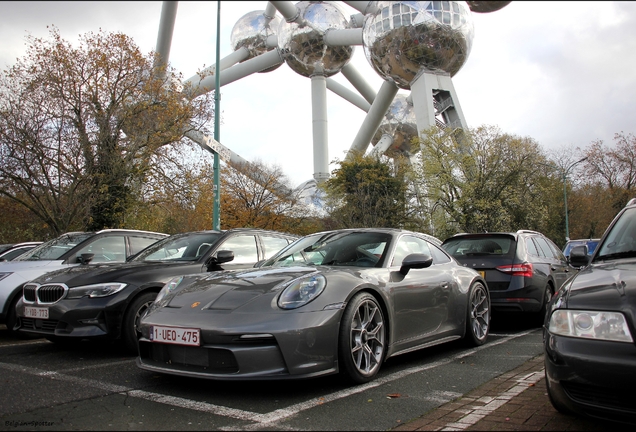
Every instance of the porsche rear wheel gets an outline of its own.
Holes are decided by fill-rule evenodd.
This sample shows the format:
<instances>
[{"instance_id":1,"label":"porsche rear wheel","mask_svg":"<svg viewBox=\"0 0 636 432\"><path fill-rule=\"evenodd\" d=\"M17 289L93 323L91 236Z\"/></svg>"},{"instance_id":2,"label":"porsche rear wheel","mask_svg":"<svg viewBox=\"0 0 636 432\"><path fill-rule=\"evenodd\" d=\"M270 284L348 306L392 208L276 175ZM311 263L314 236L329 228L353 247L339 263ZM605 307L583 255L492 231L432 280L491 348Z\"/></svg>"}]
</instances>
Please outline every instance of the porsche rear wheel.
<instances>
[{"instance_id":1,"label":"porsche rear wheel","mask_svg":"<svg viewBox=\"0 0 636 432\"><path fill-rule=\"evenodd\" d=\"M362 292L358 294L351 299L344 313L340 330L339 347L339 353L341 368L341 372L354 382L360 384L372 380L378 372L383 361L386 351L385 341L386 337L386 331L383 313L381 308L377 301L371 294Z\"/></svg>"},{"instance_id":2,"label":"porsche rear wheel","mask_svg":"<svg viewBox=\"0 0 636 432\"><path fill-rule=\"evenodd\" d=\"M471 288L469 298L467 322L466 323L466 342L472 346L478 346L484 344L488 337L490 322L490 301L488 293L486 289L482 283L476 282Z\"/></svg>"}]
</instances>

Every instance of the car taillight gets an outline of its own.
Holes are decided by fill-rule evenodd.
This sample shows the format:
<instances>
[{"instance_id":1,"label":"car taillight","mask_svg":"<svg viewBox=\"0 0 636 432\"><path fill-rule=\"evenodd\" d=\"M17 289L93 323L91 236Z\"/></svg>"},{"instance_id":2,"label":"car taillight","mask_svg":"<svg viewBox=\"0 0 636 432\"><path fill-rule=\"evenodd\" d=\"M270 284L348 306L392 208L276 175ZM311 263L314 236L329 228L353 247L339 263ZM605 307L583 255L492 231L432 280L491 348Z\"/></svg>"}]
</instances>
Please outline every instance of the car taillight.
<instances>
[{"instance_id":1,"label":"car taillight","mask_svg":"<svg viewBox=\"0 0 636 432\"><path fill-rule=\"evenodd\" d=\"M533 273L533 265L530 263L521 264L505 265L496 267L496 269L504 273L514 276L532 277Z\"/></svg>"}]
</instances>

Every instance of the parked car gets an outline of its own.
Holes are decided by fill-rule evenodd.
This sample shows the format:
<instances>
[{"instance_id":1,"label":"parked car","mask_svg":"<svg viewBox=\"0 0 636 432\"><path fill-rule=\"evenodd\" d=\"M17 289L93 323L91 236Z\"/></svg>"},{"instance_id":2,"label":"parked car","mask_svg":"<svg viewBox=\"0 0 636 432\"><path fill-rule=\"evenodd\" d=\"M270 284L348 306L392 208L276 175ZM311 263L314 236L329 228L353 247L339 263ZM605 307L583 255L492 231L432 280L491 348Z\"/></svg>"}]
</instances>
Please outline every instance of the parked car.
<instances>
[{"instance_id":1,"label":"parked car","mask_svg":"<svg viewBox=\"0 0 636 432\"><path fill-rule=\"evenodd\" d=\"M582 270L566 283L550 303L544 329L545 371L548 394L553 406L559 411L570 414L574 413L636 424L636 401L632 395L636 386L636 346L634 342L636 321L636 200L632 200L615 218L600 241L598 248L592 256L586 255L585 246L573 246L570 257L573 265L582 266Z\"/></svg>"},{"instance_id":2,"label":"parked car","mask_svg":"<svg viewBox=\"0 0 636 432\"><path fill-rule=\"evenodd\" d=\"M270 257L298 237L292 235L256 229L233 229L226 231L204 231L179 234L168 237L146 249L124 264L107 264L69 268L46 274L24 285L24 296L17 306L18 323L17 328L22 334L43 336L55 342L70 342L85 339L105 339L122 340L129 351L137 353L137 338L136 329L139 318L153 301L160 290L171 278L181 275L214 271L252 268L258 262ZM234 253L234 261L224 263L222 257L229 251Z\"/></svg>"},{"instance_id":3,"label":"parked car","mask_svg":"<svg viewBox=\"0 0 636 432\"><path fill-rule=\"evenodd\" d=\"M166 234L134 230L104 230L96 232L73 232L64 234L57 238L39 245L10 262L0 263L0 322L5 324L11 333L16 323L16 305L22 294L22 288L25 283L35 278L51 271L90 262L93 264L107 262L122 262L151 244L167 236Z\"/></svg>"},{"instance_id":4,"label":"parked car","mask_svg":"<svg viewBox=\"0 0 636 432\"><path fill-rule=\"evenodd\" d=\"M565 245L563 249L563 253L565 257L569 259L571 249L575 246L587 246L587 254L591 256L594 252L600 240L601 239L585 239L569 240Z\"/></svg>"},{"instance_id":5,"label":"parked car","mask_svg":"<svg viewBox=\"0 0 636 432\"><path fill-rule=\"evenodd\" d=\"M258 268L230 273L195 275L174 278L164 286L140 323L138 366L144 369L169 374L223 380L306 378L338 373L358 384L372 380L386 359L404 353L464 337L470 345L481 345L487 340L490 322L489 294L484 280L476 271L461 266L425 236L417 233L395 229L368 228L328 231L305 236L281 251Z\"/></svg>"},{"instance_id":6,"label":"parked car","mask_svg":"<svg viewBox=\"0 0 636 432\"><path fill-rule=\"evenodd\" d=\"M4 250L0 254L0 262L11 261L16 258L39 245L43 242L38 241L36 242L24 242L15 244Z\"/></svg>"},{"instance_id":7,"label":"parked car","mask_svg":"<svg viewBox=\"0 0 636 432\"><path fill-rule=\"evenodd\" d=\"M441 247L463 265L477 270L487 282L490 292L493 311L512 312L519 312L534 314L537 323L542 324L547 305L551 298L560 288L567 278L575 272L559 248L549 239L538 231L522 230L515 232L458 234L445 240Z\"/></svg>"}]
</instances>

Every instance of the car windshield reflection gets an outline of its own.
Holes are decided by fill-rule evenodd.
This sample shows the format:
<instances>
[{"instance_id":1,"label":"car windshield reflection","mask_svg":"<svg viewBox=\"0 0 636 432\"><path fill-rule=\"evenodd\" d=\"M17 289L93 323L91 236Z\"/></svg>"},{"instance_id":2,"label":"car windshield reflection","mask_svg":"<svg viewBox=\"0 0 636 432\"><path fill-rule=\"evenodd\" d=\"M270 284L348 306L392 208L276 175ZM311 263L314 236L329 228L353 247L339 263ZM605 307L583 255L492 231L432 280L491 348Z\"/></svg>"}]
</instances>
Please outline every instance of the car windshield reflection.
<instances>
[{"instance_id":1,"label":"car windshield reflection","mask_svg":"<svg viewBox=\"0 0 636 432\"><path fill-rule=\"evenodd\" d=\"M606 235L595 259L604 261L609 260L636 257L636 208L630 208L625 211L621 217Z\"/></svg>"},{"instance_id":2,"label":"car windshield reflection","mask_svg":"<svg viewBox=\"0 0 636 432\"><path fill-rule=\"evenodd\" d=\"M386 233L366 232L340 232L336 233L311 235L296 241L266 262L263 266L280 267L285 267L303 265L314 266L321 265L367 267L378 267L382 264L387 245L391 237Z\"/></svg>"}]
</instances>

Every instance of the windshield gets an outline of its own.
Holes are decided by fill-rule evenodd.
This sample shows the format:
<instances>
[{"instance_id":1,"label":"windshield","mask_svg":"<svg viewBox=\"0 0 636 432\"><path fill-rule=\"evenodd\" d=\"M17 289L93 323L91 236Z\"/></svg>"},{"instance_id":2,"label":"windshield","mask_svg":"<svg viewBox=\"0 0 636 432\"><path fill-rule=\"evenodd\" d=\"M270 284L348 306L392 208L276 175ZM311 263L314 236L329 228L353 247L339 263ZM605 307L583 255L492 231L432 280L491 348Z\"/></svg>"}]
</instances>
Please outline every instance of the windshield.
<instances>
[{"instance_id":1,"label":"windshield","mask_svg":"<svg viewBox=\"0 0 636 432\"><path fill-rule=\"evenodd\" d=\"M158 242L144 250L134 257L131 261L139 262L160 261L195 261L204 256L220 238L222 233L190 233L174 235Z\"/></svg>"},{"instance_id":2,"label":"windshield","mask_svg":"<svg viewBox=\"0 0 636 432\"><path fill-rule=\"evenodd\" d=\"M282 267L302 265L329 265L367 267L378 267L382 265L387 245L391 238L391 234L376 232L335 231L337 232L321 233L307 236L298 240L282 250L263 264L263 266Z\"/></svg>"},{"instance_id":3,"label":"windshield","mask_svg":"<svg viewBox=\"0 0 636 432\"><path fill-rule=\"evenodd\" d=\"M68 233L40 245L20 256L14 259L14 261L58 260L67 252L95 234L91 232L84 232L80 233Z\"/></svg>"},{"instance_id":4,"label":"windshield","mask_svg":"<svg viewBox=\"0 0 636 432\"><path fill-rule=\"evenodd\" d=\"M624 258L636 256L636 208L630 208L625 210L607 234L595 260L603 260Z\"/></svg>"}]
</instances>

